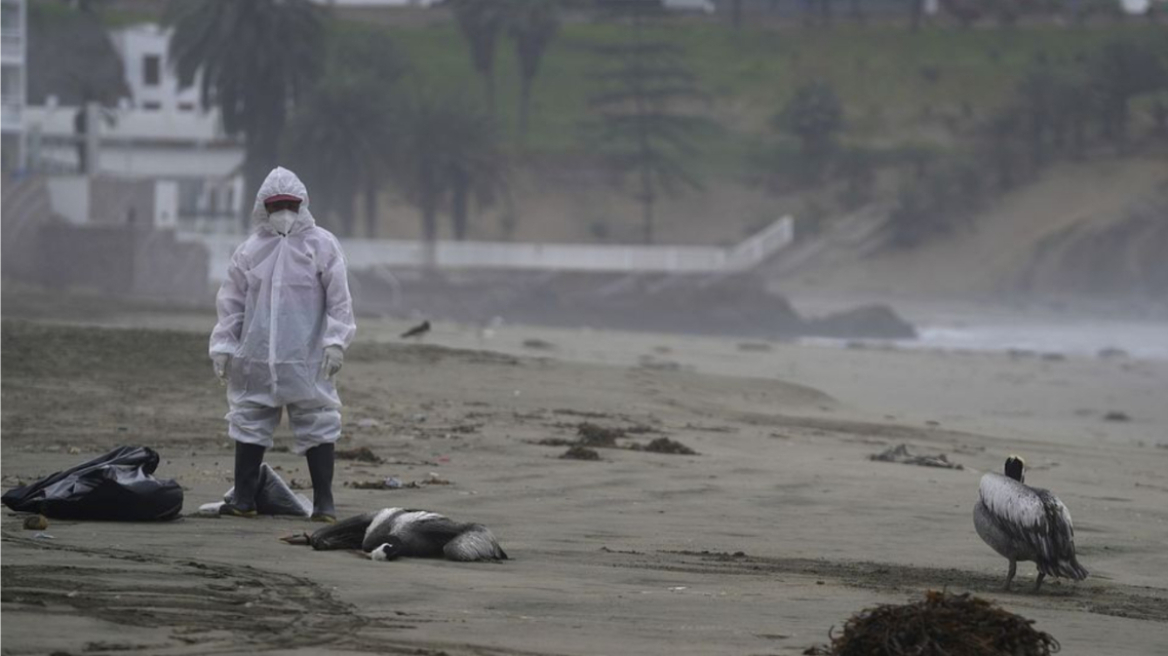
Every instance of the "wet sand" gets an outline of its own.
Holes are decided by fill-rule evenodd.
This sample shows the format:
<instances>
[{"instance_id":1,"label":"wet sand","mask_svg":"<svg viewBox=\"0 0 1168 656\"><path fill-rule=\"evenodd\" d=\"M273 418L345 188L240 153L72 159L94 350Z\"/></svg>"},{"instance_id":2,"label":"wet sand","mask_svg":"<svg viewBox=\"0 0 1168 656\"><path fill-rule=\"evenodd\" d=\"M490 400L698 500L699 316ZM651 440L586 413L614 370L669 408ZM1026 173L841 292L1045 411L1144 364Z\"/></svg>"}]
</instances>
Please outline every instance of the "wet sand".
<instances>
[{"instance_id":1,"label":"wet sand","mask_svg":"<svg viewBox=\"0 0 1168 656\"><path fill-rule=\"evenodd\" d=\"M341 515L390 506L425 508L488 525L513 559L497 565L410 560L376 564L346 552L316 552L279 543L280 535L314 528L304 520L262 518L254 521L187 516L167 525L53 521L41 540L7 512L3 519L3 653L300 654L795 654L827 638L828 630L867 605L916 599L925 589L971 590L1030 618L1062 643L1064 654L1164 654L1168 629L1168 362L833 348L655 335L501 327L492 334L438 324L423 344L404 345L394 339L406 323L366 320L340 377L347 422L342 448L368 446L384 463L338 462L336 492ZM148 444L163 455L158 474L185 486L187 514L230 487L232 450L222 420L226 402L204 356L207 315L142 312L99 318L97 324L147 326L137 331L4 322L2 474L5 489L126 444ZM1029 483L1054 490L1074 513L1080 559L1093 575L1082 584L1055 583L1032 595L1033 565L1021 564L1015 593L1000 592L1007 564L979 541L970 518L978 477L1012 452L1027 457ZM599 461L560 460L565 448L536 444L546 438L572 439L582 420L610 427L648 427L617 443L642 445L663 435L695 449L699 455L674 455L598 448ZM870 461L868 456L901 443L922 454L945 453L964 470L939 469ZM392 476L423 481L433 472L452 484L393 490L356 489L353 484ZM267 456L287 480L308 484L304 459L280 450ZM1124 411L1131 421L1104 421L1108 411ZM277 446L293 442L282 426Z\"/></svg>"}]
</instances>

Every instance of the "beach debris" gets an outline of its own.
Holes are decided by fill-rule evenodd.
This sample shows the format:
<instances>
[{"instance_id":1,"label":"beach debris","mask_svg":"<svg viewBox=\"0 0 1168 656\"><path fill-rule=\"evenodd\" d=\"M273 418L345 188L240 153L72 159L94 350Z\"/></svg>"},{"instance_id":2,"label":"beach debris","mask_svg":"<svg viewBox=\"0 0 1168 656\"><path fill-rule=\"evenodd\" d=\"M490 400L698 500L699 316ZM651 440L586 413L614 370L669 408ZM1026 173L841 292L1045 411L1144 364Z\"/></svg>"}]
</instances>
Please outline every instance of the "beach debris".
<instances>
[{"instance_id":1,"label":"beach debris","mask_svg":"<svg viewBox=\"0 0 1168 656\"><path fill-rule=\"evenodd\" d=\"M392 475L383 479L375 480L345 482L345 486L360 490L382 490L417 489L432 485L451 485L450 481L441 477L435 472L430 472L423 480L404 482L397 475Z\"/></svg>"},{"instance_id":2,"label":"beach debris","mask_svg":"<svg viewBox=\"0 0 1168 656\"><path fill-rule=\"evenodd\" d=\"M553 414L597 419L600 418L607 418L611 416L610 414L602 412L584 411L567 408L559 408L551 410Z\"/></svg>"},{"instance_id":3,"label":"beach debris","mask_svg":"<svg viewBox=\"0 0 1168 656\"><path fill-rule=\"evenodd\" d=\"M934 456L926 455L913 455L908 450L907 445L901 444L877 454L870 455L869 459L874 461L889 462L921 466L963 470L963 465L949 461L945 454L939 454Z\"/></svg>"},{"instance_id":4,"label":"beach debris","mask_svg":"<svg viewBox=\"0 0 1168 656\"><path fill-rule=\"evenodd\" d=\"M620 428L606 427L588 422L582 422L577 427L577 434L579 438L579 443L583 445L598 447L616 447L616 439L626 437L626 431Z\"/></svg>"},{"instance_id":5,"label":"beach debris","mask_svg":"<svg viewBox=\"0 0 1168 656\"><path fill-rule=\"evenodd\" d=\"M691 448L679 442L666 437L660 437L651 441L648 445L644 447L644 451L667 454L697 455L697 452Z\"/></svg>"},{"instance_id":6,"label":"beach debris","mask_svg":"<svg viewBox=\"0 0 1168 656\"><path fill-rule=\"evenodd\" d=\"M339 459L378 464L383 460L367 447L362 446L351 449L335 451L335 457Z\"/></svg>"},{"instance_id":7,"label":"beach debris","mask_svg":"<svg viewBox=\"0 0 1168 656\"><path fill-rule=\"evenodd\" d=\"M556 347L552 343L542 339L536 338L531 338L523 340L522 345L523 347L536 350L552 350Z\"/></svg>"},{"instance_id":8,"label":"beach debris","mask_svg":"<svg viewBox=\"0 0 1168 656\"><path fill-rule=\"evenodd\" d=\"M739 428L731 426L711 425L697 424L690 422L683 426L687 429L705 432L720 433L735 433L739 432Z\"/></svg>"},{"instance_id":9,"label":"beach debris","mask_svg":"<svg viewBox=\"0 0 1168 656\"><path fill-rule=\"evenodd\" d=\"M26 530L31 530L42 531L48 527L48 520L44 515L37 514L25 518L23 525Z\"/></svg>"},{"instance_id":10,"label":"beach debris","mask_svg":"<svg viewBox=\"0 0 1168 656\"><path fill-rule=\"evenodd\" d=\"M533 443L543 446L569 447L568 451L560 457L594 460L599 458L588 455L595 448L609 448L672 454L697 455L697 452L678 442L665 437L654 438L648 445L632 442L626 445L618 444L617 439L628 439L630 434L641 435L652 433L662 433L660 429L644 424L634 424L628 427L619 427L603 426L589 422L582 422L575 425L577 437L573 440L555 437L544 438ZM557 426L567 429L571 424Z\"/></svg>"},{"instance_id":11,"label":"beach debris","mask_svg":"<svg viewBox=\"0 0 1168 656\"><path fill-rule=\"evenodd\" d=\"M578 444L578 440L573 440L562 438L545 438L536 442L537 445L544 446L551 446L558 447L573 446Z\"/></svg>"},{"instance_id":12,"label":"beach debris","mask_svg":"<svg viewBox=\"0 0 1168 656\"><path fill-rule=\"evenodd\" d=\"M1034 621L1004 610L991 602L968 594L957 595L929 590L922 601L902 605L886 604L863 610L850 618L839 635L832 637L830 644L811 647L802 653L811 656L895 656L945 654L949 656L996 656L1002 654L1017 656L1047 656L1060 650L1060 645L1054 637L1033 627Z\"/></svg>"},{"instance_id":13,"label":"beach debris","mask_svg":"<svg viewBox=\"0 0 1168 656\"><path fill-rule=\"evenodd\" d=\"M1110 411L1105 414L1103 418L1105 421L1118 422L1126 422L1131 421L1131 417L1127 413L1120 411Z\"/></svg>"},{"instance_id":14,"label":"beach debris","mask_svg":"<svg viewBox=\"0 0 1168 656\"><path fill-rule=\"evenodd\" d=\"M50 534L43 532L38 532L32 537L35 539L55 539L55 537Z\"/></svg>"},{"instance_id":15,"label":"beach debris","mask_svg":"<svg viewBox=\"0 0 1168 656\"><path fill-rule=\"evenodd\" d=\"M574 444L565 452L558 457L562 459L572 459L579 460L596 461L600 459L598 452L593 449L578 444Z\"/></svg>"},{"instance_id":16,"label":"beach debris","mask_svg":"<svg viewBox=\"0 0 1168 656\"><path fill-rule=\"evenodd\" d=\"M371 429L380 427L381 423L377 420L372 418L362 418L357 421L356 424L357 427L363 429Z\"/></svg>"}]
</instances>

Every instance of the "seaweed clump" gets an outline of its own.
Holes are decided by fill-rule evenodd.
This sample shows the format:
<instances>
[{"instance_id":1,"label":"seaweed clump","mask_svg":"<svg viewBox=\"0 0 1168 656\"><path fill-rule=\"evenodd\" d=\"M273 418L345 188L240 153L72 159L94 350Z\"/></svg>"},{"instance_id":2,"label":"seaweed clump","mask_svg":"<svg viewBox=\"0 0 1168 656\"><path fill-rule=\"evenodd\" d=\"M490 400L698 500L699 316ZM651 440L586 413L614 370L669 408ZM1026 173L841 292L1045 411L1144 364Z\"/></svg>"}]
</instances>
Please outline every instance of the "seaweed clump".
<instances>
[{"instance_id":1,"label":"seaweed clump","mask_svg":"<svg viewBox=\"0 0 1168 656\"><path fill-rule=\"evenodd\" d=\"M809 648L803 654L811 656L1006 656L1047 656L1060 650L1059 643L1052 636L1033 627L1034 621L1007 611L986 600L966 594L954 595L930 590L924 600L904 605L882 605L861 611L848 620L841 635L831 637L831 644Z\"/></svg>"}]
</instances>

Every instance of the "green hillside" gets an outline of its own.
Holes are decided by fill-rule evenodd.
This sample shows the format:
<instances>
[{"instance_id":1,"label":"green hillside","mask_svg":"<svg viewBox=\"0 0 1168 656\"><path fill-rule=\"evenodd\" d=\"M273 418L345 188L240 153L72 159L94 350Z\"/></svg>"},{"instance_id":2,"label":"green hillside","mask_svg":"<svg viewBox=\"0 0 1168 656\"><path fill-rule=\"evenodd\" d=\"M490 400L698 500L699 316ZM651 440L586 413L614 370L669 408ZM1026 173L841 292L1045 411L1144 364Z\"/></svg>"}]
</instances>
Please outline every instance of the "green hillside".
<instances>
[{"instance_id":1,"label":"green hillside","mask_svg":"<svg viewBox=\"0 0 1168 656\"><path fill-rule=\"evenodd\" d=\"M1140 24L1080 27L1044 26L975 29L931 28L912 33L906 27L841 25L826 31L800 28L732 30L721 24L680 22L658 32L662 39L685 46L690 65L713 100L712 113L726 130L725 140L741 149L770 133L766 123L801 81L827 79L845 104L848 138L886 145L909 142L944 142L944 126L985 115L1001 105L1038 56L1057 63L1091 51L1112 40L1166 43L1168 32L1163 26ZM550 49L537 82L529 148L541 152L562 152L583 149L578 128L587 117L587 98L592 89L588 75L600 65L588 45L620 38L620 27L602 24L568 24ZM474 75L464 45L453 23L443 23L425 27L393 27L384 29L406 53L425 79L453 90L463 90L472 101L481 98L481 81ZM498 113L509 130L514 130L518 79L509 41L502 41L497 56Z\"/></svg>"}]
</instances>

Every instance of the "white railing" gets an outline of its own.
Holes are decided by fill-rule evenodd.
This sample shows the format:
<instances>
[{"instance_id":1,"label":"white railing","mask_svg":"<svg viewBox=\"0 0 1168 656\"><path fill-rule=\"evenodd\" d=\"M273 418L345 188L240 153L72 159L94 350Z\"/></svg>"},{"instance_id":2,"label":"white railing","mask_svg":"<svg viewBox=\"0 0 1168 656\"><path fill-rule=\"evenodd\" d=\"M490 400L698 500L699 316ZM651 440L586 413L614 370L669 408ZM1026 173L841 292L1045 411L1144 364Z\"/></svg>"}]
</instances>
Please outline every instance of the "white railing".
<instances>
[{"instance_id":1,"label":"white railing","mask_svg":"<svg viewBox=\"0 0 1168 656\"><path fill-rule=\"evenodd\" d=\"M741 271L752 268L789 244L793 238L793 218L786 216L734 247L601 245L439 241L431 247L424 242L395 240L341 239L350 268L399 267L421 267L429 265L446 269L506 269L608 272L658 272L681 273ZM234 249L242 239L241 235L180 232L179 238L185 241L200 241L206 245L211 257L209 270L212 281L221 279Z\"/></svg>"}]
</instances>

